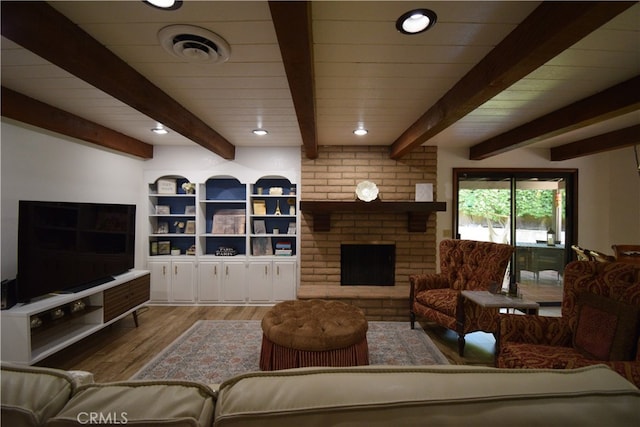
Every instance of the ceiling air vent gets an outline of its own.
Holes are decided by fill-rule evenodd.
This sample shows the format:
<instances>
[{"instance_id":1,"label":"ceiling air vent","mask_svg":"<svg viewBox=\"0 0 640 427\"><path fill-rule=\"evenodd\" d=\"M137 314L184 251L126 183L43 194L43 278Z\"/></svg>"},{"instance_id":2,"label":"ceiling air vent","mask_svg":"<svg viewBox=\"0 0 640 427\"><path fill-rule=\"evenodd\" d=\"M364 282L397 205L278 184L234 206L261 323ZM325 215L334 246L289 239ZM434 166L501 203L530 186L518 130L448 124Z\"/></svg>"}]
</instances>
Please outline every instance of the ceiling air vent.
<instances>
[{"instance_id":1,"label":"ceiling air vent","mask_svg":"<svg viewBox=\"0 0 640 427\"><path fill-rule=\"evenodd\" d=\"M230 51L229 45L223 38L212 32L203 28L189 25L171 25L161 29L158 34L158 38L162 47L172 55L187 61L197 63L221 63L225 62L229 59Z\"/></svg>"}]
</instances>

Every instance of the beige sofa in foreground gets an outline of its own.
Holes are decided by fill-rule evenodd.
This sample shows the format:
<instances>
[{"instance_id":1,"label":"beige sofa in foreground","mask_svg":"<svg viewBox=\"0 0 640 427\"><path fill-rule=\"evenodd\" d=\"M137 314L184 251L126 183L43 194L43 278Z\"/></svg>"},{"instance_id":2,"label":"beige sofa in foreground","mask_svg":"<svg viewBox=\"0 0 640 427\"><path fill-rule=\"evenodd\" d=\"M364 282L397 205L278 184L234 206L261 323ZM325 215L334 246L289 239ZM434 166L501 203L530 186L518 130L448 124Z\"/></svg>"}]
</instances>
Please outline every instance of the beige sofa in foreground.
<instances>
[{"instance_id":1,"label":"beige sofa in foreground","mask_svg":"<svg viewBox=\"0 0 640 427\"><path fill-rule=\"evenodd\" d=\"M28 367L19 369L2 366L2 425L15 426L31 425L70 426L97 424L148 426L297 426L466 426L483 426L504 424L556 426L640 426L640 390L606 366L598 365L574 370L504 370L493 368L458 366L424 366L416 367L376 366L345 368L305 368L240 375L214 387L196 383L173 381L134 381L115 383L75 385L72 379L59 381L67 373Z\"/></svg>"}]
</instances>

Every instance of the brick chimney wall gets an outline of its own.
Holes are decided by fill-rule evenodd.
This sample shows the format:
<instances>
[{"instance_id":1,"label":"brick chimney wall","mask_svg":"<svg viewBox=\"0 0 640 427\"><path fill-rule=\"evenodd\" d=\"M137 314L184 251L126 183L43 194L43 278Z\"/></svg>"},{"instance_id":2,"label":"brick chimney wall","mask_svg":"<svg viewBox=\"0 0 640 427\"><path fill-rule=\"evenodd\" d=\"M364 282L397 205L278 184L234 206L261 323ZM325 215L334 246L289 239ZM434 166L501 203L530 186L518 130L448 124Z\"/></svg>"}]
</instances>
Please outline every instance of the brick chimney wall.
<instances>
[{"instance_id":1,"label":"brick chimney wall","mask_svg":"<svg viewBox=\"0 0 640 427\"><path fill-rule=\"evenodd\" d=\"M396 268L395 275L396 285L408 285L408 274L424 271L435 271L436 251L436 213L430 213L426 232L407 232L407 213L332 213L331 218L331 230L327 232L313 232L313 215L301 211L301 247L299 252L301 271L301 285L340 285L340 242L394 242L396 246ZM316 159L308 159L302 149L301 179L301 200L356 200L355 187L360 181L369 180L378 186L380 199L384 201L415 201L415 183L433 183L434 201L438 200L435 193L437 186L437 147L419 147L398 161L389 158L389 148L384 146L322 146Z\"/></svg>"}]
</instances>

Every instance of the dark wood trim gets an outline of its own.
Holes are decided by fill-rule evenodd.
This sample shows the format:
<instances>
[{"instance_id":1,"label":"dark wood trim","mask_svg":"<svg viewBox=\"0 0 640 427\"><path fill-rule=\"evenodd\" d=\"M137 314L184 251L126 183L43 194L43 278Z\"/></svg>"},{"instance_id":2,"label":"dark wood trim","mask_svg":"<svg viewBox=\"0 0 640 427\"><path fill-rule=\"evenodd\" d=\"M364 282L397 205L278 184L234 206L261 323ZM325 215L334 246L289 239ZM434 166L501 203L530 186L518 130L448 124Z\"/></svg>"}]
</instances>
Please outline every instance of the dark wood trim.
<instances>
[{"instance_id":1,"label":"dark wood trim","mask_svg":"<svg viewBox=\"0 0 640 427\"><path fill-rule=\"evenodd\" d=\"M235 147L223 137L108 49L47 3L39 1L20 2L16 1L2 1L1 6L1 31L2 35L119 100L189 139L226 159L231 160L235 155Z\"/></svg>"},{"instance_id":2,"label":"dark wood trim","mask_svg":"<svg viewBox=\"0 0 640 427\"><path fill-rule=\"evenodd\" d=\"M638 110L640 106L640 76L635 77L605 90L538 118L530 122L477 144L471 147L469 158L473 160L480 160L537 142L539 140L574 130Z\"/></svg>"},{"instance_id":3,"label":"dark wood trim","mask_svg":"<svg viewBox=\"0 0 640 427\"><path fill-rule=\"evenodd\" d=\"M637 2L592 2L543 2L530 15L413 124L392 144L390 154L392 159L399 159L507 88L550 60L605 23L635 4Z\"/></svg>"},{"instance_id":4,"label":"dark wood trim","mask_svg":"<svg viewBox=\"0 0 640 427\"><path fill-rule=\"evenodd\" d=\"M2 116L85 141L126 154L146 159L153 159L153 146L149 144L82 118L4 87L1 88L1 112Z\"/></svg>"},{"instance_id":5,"label":"dark wood trim","mask_svg":"<svg viewBox=\"0 0 640 427\"><path fill-rule=\"evenodd\" d=\"M550 149L550 161L560 161L607 151L614 149L622 148L640 144L640 125L633 126L592 137L577 141Z\"/></svg>"},{"instance_id":6,"label":"dark wood trim","mask_svg":"<svg viewBox=\"0 0 640 427\"><path fill-rule=\"evenodd\" d=\"M278 40L283 61L298 121L306 156L310 159L314 159L318 157L317 131L316 127L314 81L313 52L313 42L310 1L269 1L269 5Z\"/></svg>"},{"instance_id":7,"label":"dark wood trim","mask_svg":"<svg viewBox=\"0 0 640 427\"><path fill-rule=\"evenodd\" d=\"M408 217L407 227L409 232L425 232L427 219L430 213L440 211L446 211L446 202L385 201L378 200L370 202L356 201L347 201L300 201L300 211L303 213L309 212L313 217L314 224L313 229L314 232L323 232L330 231L330 219L331 213L338 212L396 213L407 213Z\"/></svg>"}]
</instances>

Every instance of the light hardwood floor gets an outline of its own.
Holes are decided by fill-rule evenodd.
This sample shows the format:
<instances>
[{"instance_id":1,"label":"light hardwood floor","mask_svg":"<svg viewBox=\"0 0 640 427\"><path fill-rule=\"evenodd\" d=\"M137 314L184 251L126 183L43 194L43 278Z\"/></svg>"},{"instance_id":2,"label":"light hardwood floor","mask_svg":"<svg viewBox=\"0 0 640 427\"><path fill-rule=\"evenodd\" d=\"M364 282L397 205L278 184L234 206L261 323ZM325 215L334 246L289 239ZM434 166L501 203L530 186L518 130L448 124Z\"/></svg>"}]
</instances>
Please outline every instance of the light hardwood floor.
<instances>
[{"instance_id":1,"label":"light hardwood floor","mask_svg":"<svg viewBox=\"0 0 640 427\"><path fill-rule=\"evenodd\" d=\"M92 372L96 381L102 382L127 380L162 350L190 327L198 320L260 320L270 307L260 306L147 306L138 311L139 327L136 328L132 316L128 316L97 333L73 345L38 363L38 365L63 369L83 370Z\"/></svg>"},{"instance_id":2,"label":"light hardwood floor","mask_svg":"<svg viewBox=\"0 0 640 427\"><path fill-rule=\"evenodd\" d=\"M126 318L40 362L38 365L65 369L85 370L93 373L96 381L102 382L127 380L198 320L260 320L270 308L269 306L150 306L139 310L139 327L135 327L132 316ZM480 332L468 335L464 358L457 356L457 334L432 324L421 323L424 329L452 364L493 365L495 340L492 335ZM406 326L410 327L407 319Z\"/></svg>"}]
</instances>

